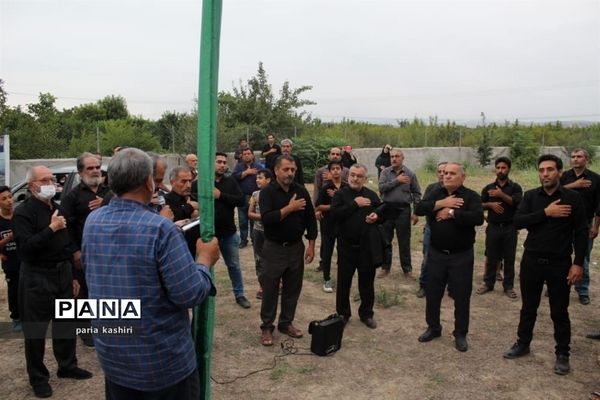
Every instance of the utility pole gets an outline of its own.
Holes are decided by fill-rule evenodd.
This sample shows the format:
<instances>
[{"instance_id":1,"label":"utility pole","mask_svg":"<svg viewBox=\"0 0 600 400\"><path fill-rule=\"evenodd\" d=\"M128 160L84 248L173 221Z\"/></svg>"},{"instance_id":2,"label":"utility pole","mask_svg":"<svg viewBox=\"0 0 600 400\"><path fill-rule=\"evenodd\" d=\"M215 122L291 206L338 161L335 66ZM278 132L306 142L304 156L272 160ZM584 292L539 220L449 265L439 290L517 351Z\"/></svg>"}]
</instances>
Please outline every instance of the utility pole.
<instances>
[{"instance_id":1,"label":"utility pole","mask_svg":"<svg viewBox=\"0 0 600 400\"><path fill-rule=\"evenodd\" d=\"M172 140L172 154L175 154L175 134L173 125L171 124L170 128L171 132Z\"/></svg>"},{"instance_id":2,"label":"utility pole","mask_svg":"<svg viewBox=\"0 0 600 400\"><path fill-rule=\"evenodd\" d=\"M99 128L97 124L96 127L96 150L97 154L100 154L100 141Z\"/></svg>"},{"instance_id":3,"label":"utility pole","mask_svg":"<svg viewBox=\"0 0 600 400\"><path fill-rule=\"evenodd\" d=\"M249 146L250 146L249 133L249 128L247 125L246 130L246 141L248 145Z\"/></svg>"}]
</instances>

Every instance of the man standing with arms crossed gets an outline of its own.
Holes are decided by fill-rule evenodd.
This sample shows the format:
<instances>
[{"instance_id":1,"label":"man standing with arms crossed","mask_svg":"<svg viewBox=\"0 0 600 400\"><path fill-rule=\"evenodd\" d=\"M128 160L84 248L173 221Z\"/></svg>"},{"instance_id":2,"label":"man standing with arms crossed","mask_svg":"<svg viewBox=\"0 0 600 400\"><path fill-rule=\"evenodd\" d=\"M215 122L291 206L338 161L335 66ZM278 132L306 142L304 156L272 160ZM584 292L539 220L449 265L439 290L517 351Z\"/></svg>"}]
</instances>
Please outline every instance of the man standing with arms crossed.
<instances>
[{"instance_id":1,"label":"man standing with arms crossed","mask_svg":"<svg viewBox=\"0 0 600 400\"><path fill-rule=\"evenodd\" d=\"M270 347L273 343L274 322L276 317L280 278L283 284L281 299L281 312L279 316L278 327L279 331L293 338L303 337L302 331L293 325L298 299L302 288L304 264L313 262L317 229L315 213L309 194L304 187L294 182L294 177L296 170L294 159L287 155L281 155L275 163L276 180L260 192L259 204L264 227L265 241L262 252L263 270L260 281L263 292L261 311L261 344ZM307 232L308 245L306 252L302 237L305 231Z\"/></svg>"},{"instance_id":2,"label":"man standing with arms crossed","mask_svg":"<svg viewBox=\"0 0 600 400\"><path fill-rule=\"evenodd\" d=\"M383 225L389 245L379 277L382 278L389 275L392 263L393 249L392 242L395 230L398 241L399 256L402 269L405 275L410 275L412 271L411 250L410 242L411 236L411 221L414 226L418 221L417 215L411 214L411 202L415 205L421 200L421 190L416 175L403 164L404 156L401 150L393 149L390 153L392 165L382 171L379 181L379 190L389 211L395 211L395 217L385 221Z\"/></svg>"},{"instance_id":3,"label":"man standing with arms crossed","mask_svg":"<svg viewBox=\"0 0 600 400\"><path fill-rule=\"evenodd\" d=\"M570 285L578 283L583 273L582 267L587 249L587 229L585 209L580 194L561 186L559 181L562 170L562 160L554 155L546 154L538 158L538 172L541 186L526 192L514 218L516 229L528 229L528 234L524 244L524 252L521 260L520 281L522 304L518 329L518 340L504 356L508 360L529 354L536 318L544 283L548 285L550 313L554 325L555 351L556 358L554 372L560 375L568 374L570 370L569 360L571 329L568 311L570 290ZM574 250L573 262L570 257Z\"/></svg>"},{"instance_id":4,"label":"man standing with arms crossed","mask_svg":"<svg viewBox=\"0 0 600 400\"><path fill-rule=\"evenodd\" d=\"M475 292L480 295L488 292L493 291L496 280L497 263L504 259L504 272L503 283L504 293L511 299L516 299L517 295L514 289L514 269L516 249L518 234L513 221L514 215L522 197L522 187L517 183L512 181L508 178L511 167L511 161L506 157L499 157L495 162L496 180L483 188L481 197L484 209L488 210L487 218L488 222L486 233L486 261L484 277L484 284Z\"/></svg>"},{"instance_id":5,"label":"man standing with arms crossed","mask_svg":"<svg viewBox=\"0 0 600 400\"><path fill-rule=\"evenodd\" d=\"M571 153L570 159L571 169L564 172L560 178L560 184L566 188L576 191L580 194L585 208L587 226L589 233L588 246L583 265L583 276L581 281L574 287L578 294L580 303L584 305L590 304L589 288L590 282L590 272L589 263L594 240L598 234L600 222L600 218L598 214L600 203L600 175L588 169L587 164L589 160L589 154L585 149L579 148L575 148Z\"/></svg>"}]
</instances>

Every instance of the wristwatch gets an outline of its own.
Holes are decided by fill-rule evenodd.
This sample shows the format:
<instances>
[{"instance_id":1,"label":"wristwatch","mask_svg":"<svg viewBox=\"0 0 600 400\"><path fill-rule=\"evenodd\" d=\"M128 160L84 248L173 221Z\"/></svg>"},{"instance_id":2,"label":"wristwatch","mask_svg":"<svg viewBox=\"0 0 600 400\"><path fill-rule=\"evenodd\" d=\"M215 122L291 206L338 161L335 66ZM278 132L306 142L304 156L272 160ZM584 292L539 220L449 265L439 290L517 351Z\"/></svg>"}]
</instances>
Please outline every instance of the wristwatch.
<instances>
[{"instance_id":1,"label":"wristwatch","mask_svg":"<svg viewBox=\"0 0 600 400\"><path fill-rule=\"evenodd\" d=\"M449 214L450 217L453 218L455 217L454 210L455 209L450 209L448 214Z\"/></svg>"}]
</instances>

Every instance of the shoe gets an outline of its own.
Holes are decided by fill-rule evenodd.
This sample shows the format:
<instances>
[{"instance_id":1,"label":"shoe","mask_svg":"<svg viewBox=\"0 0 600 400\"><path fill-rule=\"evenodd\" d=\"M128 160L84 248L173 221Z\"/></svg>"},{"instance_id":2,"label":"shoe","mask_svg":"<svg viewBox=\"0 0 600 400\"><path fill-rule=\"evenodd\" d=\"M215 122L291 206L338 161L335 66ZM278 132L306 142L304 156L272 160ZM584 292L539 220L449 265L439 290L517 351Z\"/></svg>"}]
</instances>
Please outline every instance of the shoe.
<instances>
[{"instance_id":1,"label":"shoe","mask_svg":"<svg viewBox=\"0 0 600 400\"><path fill-rule=\"evenodd\" d=\"M78 367L76 367L66 370L58 370L57 375L60 378L70 378L78 380L83 380L92 378L93 374L90 372L86 370L82 369Z\"/></svg>"},{"instance_id":2,"label":"shoe","mask_svg":"<svg viewBox=\"0 0 600 400\"><path fill-rule=\"evenodd\" d=\"M262 288L258 290L256 294L256 299L262 299L263 295L263 291Z\"/></svg>"},{"instance_id":3,"label":"shoe","mask_svg":"<svg viewBox=\"0 0 600 400\"><path fill-rule=\"evenodd\" d=\"M600 331L598 331L586 335L586 338L597 340L600 340Z\"/></svg>"},{"instance_id":4,"label":"shoe","mask_svg":"<svg viewBox=\"0 0 600 400\"><path fill-rule=\"evenodd\" d=\"M517 293L512 289L505 289L504 292L507 297L514 300L515 299L517 299Z\"/></svg>"},{"instance_id":5,"label":"shoe","mask_svg":"<svg viewBox=\"0 0 600 400\"><path fill-rule=\"evenodd\" d=\"M236 297L235 302L243 308L245 309L249 309L251 306L251 304L246 297L242 295L243 296Z\"/></svg>"},{"instance_id":6,"label":"shoe","mask_svg":"<svg viewBox=\"0 0 600 400\"><path fill-rule=\"evenodd\" d=\"M583 305L589 305L591 302L589 296L584 295L580 295L579 298L580 303Z\"/></svg>"},{"instance_id":7,"label":"shoe","mask_svg":"<svg viewBox=\"0 0 600 400\"><path fill-rule=\"evenodd\" d=\"M52 396L53 392L51 386L47 383L43 383L33 386L32 386L35 396L39 398L47 398Z\"/></svg>"},{"instance_id":8,"label":"shoe","mask_svg":"<svg viewBox=\"0 0 600 400\"><path fill-rule=\"evenodd\" d=\"M424 298L426 295L425 289L421 287L421 289L420 287L416 293L416 297L419 298Z\"/></svg>"},{"instance_id":9,"label":"shoe","mask_svg":"<svg viewBox=\"0 0 600 400\"><path fill-rule=\"evenodd\" d=\"M378 275L377 277L379 278L383 278L387 277L390 273L390 270L384 269L382 269Z\"/></svg>"},{"instance_id":10,"label":"shoe","mask_svg":"<svg viewBox=\"0 0 600 400\"><path fill-rule=\"evenodd\" d=\"M361 319L361 322L365 324L368 328L372 329L376 329L377 328L377 324L375 320L371 317L369 318Z\"/></svg>"},{"instance_id":11,"label":"shoe","mask_svg":"<svg viewBox=\"0 0 600 400\"><path fill-rule=\"evenodd\" d=\"M411 279L412 277L412 270L408 270L410 271L403 271L403 274L406 279Z\"/></svg>"},{"instance_id":12,"label":"shoe","mask_svg":"<svg viewBox=\"0 0 600 400\"><path fill-rule=\"evenodd\" d=\"M261 344L264 346L272 346L273 344L273 337L271 329L263 329L261 335Z\"/></svg>"},{"instance_id":13,"label":"shoe","mask_svg":"<svg viewBox=\"0 0 600 400\"><path fill-rule=\"evenodd\" d=\"M530 349L528 345L521 344L520 342L516 342L507 352L503 354L503 357L509 359L513 359L524 356L530 353Z\"/></svg>"},{"instance_id":14,"label":"shoe","mask_svg":"<svg viewBox=\"0 0 600 400\"><path fill-rule=\"evenodd\" d=\"M331 285L331 280L328 280L324 282L323 287L323 291L327 293L331 293L333 292L332 283Z\"/></svg>"},{"instance_id":15,"label":"shoe","mask_svg":"<svg viewBox=\"0 0 600 400\"><path fill-rule=\"evenodd\" d=\"M315 272L322 272L323 270L321 262L319 262L319 265L315 268Z\"/></svg>"},{"instance_id":16,"label":"shoe","mask_svg":"<svg viewBox=\"0 0 600 400\"><path fill-rule=\"evenodd\" d=\"M12 331L17 333L18 332L22 332L22 324L20 320L16 319L17 320L13 320L12 327Z\"/></svg>"},{"instance_id":17,"label":"shoe","mask_svg":"<svg viewBox=\"0 0 600 400\"><path fill-rule=\"evenodd\" d=\"M554 372L559 375L566 375L570 372L570 368L569 357L568 355L557 355L554 367Z\"/></svg>"},{"instance_id":18,"label":"shoe","mask_svg":"<svg viewBox=\"0 0 600 400\"><path fill-rule=\"evenodd\" d=\"M239 249L242 249L248 246L248 241L241 241L239 245Z\"/></svg>"},{"instance_id":19,"label":"shoe","mask_svg":"<svg viewBox=\"0 0 600 400\"><path fill-rule=\"evenodd\" d=\"M480 295L493 291L493 288L490 287L486 284L484 284L476 290L476 294Z\"/></svg>"},{"instance_id":20,"label":"shoe","mask_svg":"<svg viewBox=\"0 0 600 400\"><path fill-rule=\"evenodd\" d=\"M82 343L87 347L94 348L95 346L92 336L89 334L83 335L83 334L79 336L81 337Z\"/></svg>"},{"instance_id":21,"label":"shoe","mask_svg":"<svg viewBox=\"0 0 600 400\"><path fill-rule=\"evenodd\" d=\"M419 336L418 341L424 343L424 342L428 342L436 338L441 336L441 330L432 330L431 328L427 328L427 329L423 334Z\"/></svg>"},{"instance_id":22,"label":"shoe","mask_svg":"<svg viewBox=\"0 0 600 400\"><path fill-rule=\"evenodd\" d=\"M462 352L466 352L468 349L468 344L466 336L467 335L455 335L455 346L458 351Z\"/></svg>"},{"instance_id":23,"label":"shoe","mask_svg":"<svg viewBox=\"0 0 600 400\"><path fill-rule=\"evenodd\" d=\"M278 329L281 333L286 334L291 337L294 338L299 338L303 337L303 334L301 330L295 327L290 323L289 325L288 325L284 328L278 328Z\"/></svg>"}]
</instances>

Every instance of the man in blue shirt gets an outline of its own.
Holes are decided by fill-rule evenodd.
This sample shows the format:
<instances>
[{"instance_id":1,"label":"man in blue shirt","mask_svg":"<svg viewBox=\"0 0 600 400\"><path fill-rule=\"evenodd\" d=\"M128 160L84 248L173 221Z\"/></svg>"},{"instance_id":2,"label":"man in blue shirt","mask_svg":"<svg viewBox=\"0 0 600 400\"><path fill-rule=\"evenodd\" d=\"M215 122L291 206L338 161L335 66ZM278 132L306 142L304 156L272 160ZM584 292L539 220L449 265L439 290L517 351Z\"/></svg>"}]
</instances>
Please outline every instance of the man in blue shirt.
<instances>
[{"instance_id":1,"label":"man in blue shirt","mask_svg":"<svg viewBox=\"0 0 600 400\"><path fill-rule=\"evenodd\" d=\"M113 157L108 168L110 186L116 197L107 205L91 213L85 223L82 247L82 259L86 274L90 299L139 299L141 304L141 320L132 320L125 324L126 320L110 320L111 324L134 325L136 330L130 335L116 335L104 334L103 327L108 320L96 319L91 323L99 332L94 334L97 354L105 375L106 397L110 399L128 399L146 396L161 398L194 399L199 397L199 379L196 358L191 333L188 309L202 302L215 292L208 269L217 261L219 253L216 239L206 244L197 241L197 264L192 258L182 233L176 225L147 206L154 192L151 158L139 149L126 148Z\"/></svg>"}]
</instances>

